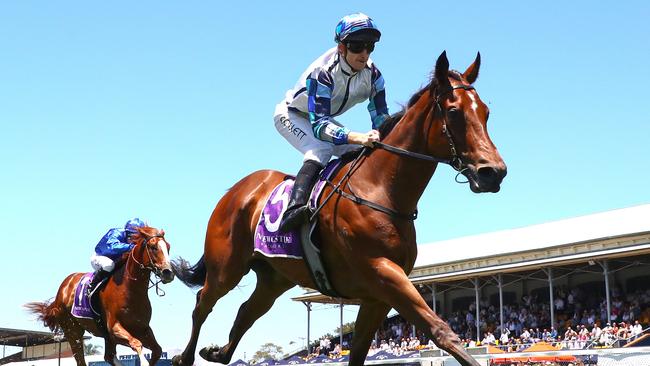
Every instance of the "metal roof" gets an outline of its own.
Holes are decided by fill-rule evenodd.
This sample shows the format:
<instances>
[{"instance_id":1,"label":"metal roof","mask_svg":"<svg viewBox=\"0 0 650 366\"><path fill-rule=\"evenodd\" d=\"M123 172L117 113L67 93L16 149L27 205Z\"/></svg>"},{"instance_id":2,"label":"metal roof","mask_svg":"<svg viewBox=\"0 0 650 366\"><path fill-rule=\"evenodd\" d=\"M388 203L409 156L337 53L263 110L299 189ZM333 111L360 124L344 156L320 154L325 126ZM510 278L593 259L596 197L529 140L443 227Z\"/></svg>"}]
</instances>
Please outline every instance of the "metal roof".
<instances>
[{"instance_id":1,"label":"metal roof","mask_svg":"<svg viewBox=\"0 0 650 366\"><path fill-rule=\"evenodd\" d=\"M55 343L58 343L58 337L55 341L56 334L48 332L24 330L5 328L0 328L0 345L23 347Z\"/></svg>"},{"instance_id":2,"label":"metal roof","mask_svg":"<svg viewBox=\"0 0 650 366\"><path fill-rule=\"evenodd\" d=\"M650 232L650 204L643 205L609 211L515 229L501 231L418 245L418 254L414 268L471 259L550 248L564 245L611 238L646 232Z\"/></svg>"},{"instance_id":3,"label":"metal roof","mask_svg":"<svg viewBox=\"0 0 650 366\"><path fill-rule=\"evenodd\" d=\"M515 229L501 231L418 245L418 255L413 272L410 277L413 282L426 282L436 279L449 279L469 276L481 273L486 274L491 270L501 272L509 268L515 271L531 266L549 265L553 263L586 261L594 256L604 258L637 253L650 253L650 203L637 206L577 217ZM309 289L305 294L292 298L296 301L307 301L329 303L337 303L341 300L331 298ZM343 301L349 304L358 301Z\"/></svg>"}]
</instances>

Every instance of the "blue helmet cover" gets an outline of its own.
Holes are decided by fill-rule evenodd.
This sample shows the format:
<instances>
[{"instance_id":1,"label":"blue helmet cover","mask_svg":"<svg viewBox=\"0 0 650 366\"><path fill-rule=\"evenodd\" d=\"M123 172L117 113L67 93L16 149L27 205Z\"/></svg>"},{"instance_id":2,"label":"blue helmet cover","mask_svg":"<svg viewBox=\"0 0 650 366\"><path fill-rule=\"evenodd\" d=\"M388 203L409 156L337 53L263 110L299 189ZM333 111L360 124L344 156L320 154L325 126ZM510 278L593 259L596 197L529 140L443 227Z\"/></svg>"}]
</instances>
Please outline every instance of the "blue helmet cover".
<instances>
[{"instance_id":1,"label":"blue helmet cover","mask_svg":"<svg viewBox=\"0 0 650 366\"><path fill-rule=\"evenodd\" d=\"M134 233L137 232L137 228L142 227L146 226L145 225L144 221L136 217L131 219L127 221L124 227L124 229L128 232Z\"/></svg>"},{"instance_id":2,"label":"blue helmet cover","mask_svg":"<svg viewBox=\"0 0 650 366\"><path fill-rule=\"evenodd\" d=\"M335 41L338 43L344 42L351 35L355 33L362 33L371 38L366 40L375 42L379 41L381 34L375 22L368 16L362 13L356 13L347 15L340 20L335 29Z\"/></svg>"}]
</instances>

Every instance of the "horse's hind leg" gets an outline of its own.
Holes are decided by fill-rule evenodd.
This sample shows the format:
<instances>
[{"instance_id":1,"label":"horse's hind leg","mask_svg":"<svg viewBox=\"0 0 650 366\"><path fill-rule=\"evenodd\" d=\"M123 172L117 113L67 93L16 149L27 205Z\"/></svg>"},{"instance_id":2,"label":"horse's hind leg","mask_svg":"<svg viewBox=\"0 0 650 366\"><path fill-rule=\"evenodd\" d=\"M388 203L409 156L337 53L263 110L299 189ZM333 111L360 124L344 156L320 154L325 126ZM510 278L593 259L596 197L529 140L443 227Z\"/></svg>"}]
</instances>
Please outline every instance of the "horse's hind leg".
<instances>
[{"instance_id":1,"label":"horse's hind leg","mask_svg":"<svg viewBox=\"0 0 650 366\"><path fill-rule=\"evenodd\" d=\"M399 312L405 319L413 324L418 328L424 330L427 335L431 337L437 346L450 354L463 366L480 366L478 362L468 354L461 344L460 339L453 331L428 305L400 267L391 261L385 260L381 264L374 266L374 274L370 277L374 280L366 282L379 299L389 304Z\"/></svg>"},{"instance_id":2,"label":"horse's hind leg","mask_svg":"<svg viewBox=\"0 0 650 366\"><path fill-rule=\"evenodd\" d=\"M209 347L203 348L200 352L201 357L210 362L218 362L224 364L230 363L233 354L240 340L246 332L254 323L258 319L270 309L277 298L295 285L277 272L266 262L257 262L253 268L257 276L257 283L255 289L247 301L241 305L229 335L229 341L224 347Z\"/></svg>"},{"instance_id":3,"label":"horse's hind leg","mask_svg":"<svg viewBox=\"0 0 650 366\"><path fill-rule=\"evenodd\" d=\"M74 319L70 316L66 316L60 320L59 326L63 331L66 339L69 343L75 359L77 366L86 366L83 343L83 336L85 331L81 325Z\"/></svg>"},{"instance_id":4,"label":"horse's hind leg","mask_svg":"<svg viewBox=\"0 0 650 366\"><path fill-rule=\"evenodd\" d=\"M382 302L368 302L364 301L361 305L356 319L350 355L349 365L363 365L369 349L373 337L376 331L385 319L391 307L387 304Z\"/></svg>"},{"instance_id":5,"label":"horse's hind leg","mask_svg":"<svg viewBox=\"0 0 650 366\"><path fill-rule=\"evenodd\" d=\"M104 347L105 349L104 360L111 365L116 366L116 359L117 361L116 352L116 344L109 338L111 337L107 335L105 339L105 343Z\"/></svg>"}]
</instances>

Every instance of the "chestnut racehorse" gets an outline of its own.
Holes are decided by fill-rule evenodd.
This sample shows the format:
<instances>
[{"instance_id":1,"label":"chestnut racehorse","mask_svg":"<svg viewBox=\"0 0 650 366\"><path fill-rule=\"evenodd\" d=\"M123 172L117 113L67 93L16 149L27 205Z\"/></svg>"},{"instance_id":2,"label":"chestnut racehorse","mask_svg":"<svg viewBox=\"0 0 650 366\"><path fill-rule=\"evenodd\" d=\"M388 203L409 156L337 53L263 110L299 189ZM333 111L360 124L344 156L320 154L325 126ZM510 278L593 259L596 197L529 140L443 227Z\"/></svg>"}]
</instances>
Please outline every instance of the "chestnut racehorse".
<instances>
[{"instance_id":1,"label":"chestnut racehorse","mask_svg":"<svg viewBox=\"0 0 650 366\"><path fill-rule=\"evenodd\" d=\"M62 330L71 347L78 366L86 366L83 345L83 337L85 330L105 339L105 361L115 366L116 345L120 344L131 348L138 354L143 366L148 364L142 353L143 346L151 350L150 364L154 366L163 351L155 338L149 323L151 316L151 306L148 294L151 271L165 283L171 282L174 278L169 259L169 245L164 238L164 231L149 227L141 227L133 237L134 247L121 258L122 265L115 270L104 287L99 290L99 298L98 302L102 311L102 326L98 325L94 320L74 317L71 313L76 288L85 273L71 273L62 283L53 302L34 302L24 305L52 330Z\"/></svg>"},{"instance_id":2,"label":"chestnut racehorse","mask_svg":"<svg viewBox=\"0 0 650 366\"><path fill-rule=\"evenodd\" d=\"M323 192L322 197L332 196L318 212L320 250L334 289L343 297L359 299L361 303L355 325L349 364L362 366L374 334L391 308L395 308L406 320L425 332L439 347L452 355L463 365L479 365L462 347L459 337L451 329L427 304L408 278L416 260L417 250L414 222L417 204L439 162L448 163L466 177L473 192L498 192L507 168L487 133L488 109L472 86L479 73L480 53L464 73L451 70L444 51L437 60L434 73L429 83L412 97L405 109L384 123L381 130L382 141L376 148L363 154L340 170ZM287 176L281 172L266 170L253 173L236 183L216 205L208 224L203 257L192 267L184 260L172 261L172 266L179 279L189 286L202 286L193 312L191 337L183 353L173 359L175 365L189 366L193 364L200 329L216 302L237 285L241 278L251 269L257 273L257 285L249 299L241 305L231 330L228 343L221 348L214 346L203 348L199 354L208 361L228 364L240 339L256 320L270 309L276 298L297 284L304 287L316 288L304 262L294 259L262 256L253 249L255 227L266 200L272 190Z\"/></svg>"}]
</instances>

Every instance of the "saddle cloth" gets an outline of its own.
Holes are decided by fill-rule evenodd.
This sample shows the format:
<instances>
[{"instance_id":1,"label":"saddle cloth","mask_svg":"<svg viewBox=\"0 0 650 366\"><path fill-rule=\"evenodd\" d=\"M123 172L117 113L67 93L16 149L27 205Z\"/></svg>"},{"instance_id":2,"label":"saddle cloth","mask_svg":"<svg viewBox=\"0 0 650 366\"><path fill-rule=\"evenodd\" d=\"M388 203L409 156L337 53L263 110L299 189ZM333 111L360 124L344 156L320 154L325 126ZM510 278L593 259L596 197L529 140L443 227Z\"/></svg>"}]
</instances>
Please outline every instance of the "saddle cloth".
<instances>
[{"instance_id":1,"label":"saddle cloth","mask_svg":"<svg viewBox=\"0 0 650 366\"><path fill-rule=\"evenodd\" d=\"M287 208L290 195L295 181L292 177L281 182L270 194L263 209L255 231L254 250L268 257L280 257L301 259L303 256L302 241L300 228L287 232L282 232L278 229L283 215ZM319 199L327 180L343 165L339 158L330 162L321 172L317 181L312 190L308 204L312 210L315 210Z\"/></svg>"},{"instance_id":2,"label":"saddle cloth","mask_svg":"<svg viewBox=\"0 0 650 366\"><path fill-rule=\"evenodd\" d=\"M103 283L107 281L107 278L95 287L93 291L90 295L87 295L87 289L94 276L94 272L90 272L83 275L83 276L77 285L75 291L75 295L73 305L71 312L74 317L79 318L96 319L100 316L100 312L96 311L92 303L92 298L98 290L102 287Z\"/></svg>"}]
</instances>

